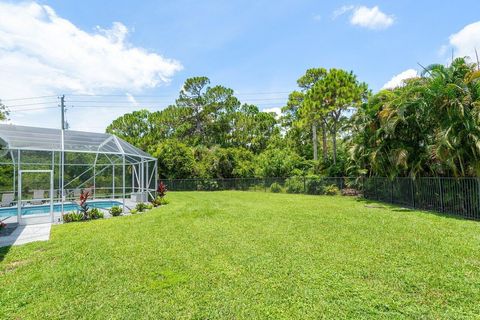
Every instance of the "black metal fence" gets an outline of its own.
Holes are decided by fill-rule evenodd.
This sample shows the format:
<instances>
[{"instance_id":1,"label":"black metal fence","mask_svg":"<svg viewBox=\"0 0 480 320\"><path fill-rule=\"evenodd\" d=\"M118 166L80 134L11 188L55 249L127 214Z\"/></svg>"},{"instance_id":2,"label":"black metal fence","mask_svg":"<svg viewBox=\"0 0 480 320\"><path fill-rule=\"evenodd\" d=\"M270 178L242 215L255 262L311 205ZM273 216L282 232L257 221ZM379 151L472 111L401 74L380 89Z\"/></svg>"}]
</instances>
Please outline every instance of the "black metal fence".
<instances>
[{"instance_id":1,"label":"black metal fence","mask_svg":"<svg viewBox=\"0 0 480 320\"><path fill-rule=\"evenodd\" d=\"M163 180L170 191L201 191L230 190L277 192L320 195L333 192L337 189L343 193L351 195L360 194L367 199L380 201L417 209L428 210L455 215L469 219L480 220L480 178L453 178L445 177L399 178L391 179L383 177L358 178L352 177L308 177L299 176L287 178L246 178L224 179L187 179Z\"/></svg>"}]
</instances>

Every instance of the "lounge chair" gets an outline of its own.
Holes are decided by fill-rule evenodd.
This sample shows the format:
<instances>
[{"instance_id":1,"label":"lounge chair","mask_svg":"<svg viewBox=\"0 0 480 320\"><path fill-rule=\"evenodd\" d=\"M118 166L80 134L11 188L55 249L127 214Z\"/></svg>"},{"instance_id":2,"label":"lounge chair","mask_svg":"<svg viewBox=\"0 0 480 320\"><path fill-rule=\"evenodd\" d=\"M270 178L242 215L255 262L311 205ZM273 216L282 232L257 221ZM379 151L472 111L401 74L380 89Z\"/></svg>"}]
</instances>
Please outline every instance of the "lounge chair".
<instances>
[{"instance_id":1,"label":"lounge chair","mask_svg":"<svg viewBox=\"0 0 480 320\"><path fill-rule=\"evenodd\" d=\"M47 192L47 197L48 199L53 198L53 200L57 199L58 195L59 197L59 192L55 191L57 190L53 190L53 193L52 191L51 193L49 189Z\"/></svg>"},{"instance_id":2,"label":"lounge chair","mask_svg":"<svg viewBox=\"0 0 480 320\"><path fill-rule=\"evenodd\" d=\"M2 196L0 204L1 207L6 207L11 206L14 200L14 194L12 193L3 193Z\"/></svg>"},{"instance_id":3,"label":"lounge chair","mask_svg":"<svg viewBox=\"0 0 480 320\"><path fill-rule=\"evenodd\" d=\"M81 189L74 189L73 192L74 199L77 200L80 198L81 193Z\"/></svg>"},{"instance_id":4,"label":"lounge chair","mask_svg":"<svg viewBox=\"0 0 480 320\"><path fill-rule=\"evenodd\" d=\"M43 204L44 196L45 194L44 190L33 190L33 199L30 201L32 205L38 205Z\"/></svg>"}]
</instances>

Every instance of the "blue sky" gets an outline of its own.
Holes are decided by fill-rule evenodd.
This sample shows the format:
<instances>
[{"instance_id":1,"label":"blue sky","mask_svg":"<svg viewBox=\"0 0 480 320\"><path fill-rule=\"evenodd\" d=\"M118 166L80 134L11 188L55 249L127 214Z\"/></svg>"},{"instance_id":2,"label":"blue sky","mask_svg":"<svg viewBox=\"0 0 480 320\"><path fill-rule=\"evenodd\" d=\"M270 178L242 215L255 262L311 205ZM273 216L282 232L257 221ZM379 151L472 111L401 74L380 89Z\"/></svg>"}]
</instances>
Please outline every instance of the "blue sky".
<instances>
[{"instance_id":1,"label":"blue sky","mask_svg":"<svg viewBox=\"0 0 480 320\"><path fill-rule=\"evenodd\" d=\"M58 17L68 21L81 31L93 35L112 29L112 24L118 22L129 31L123 40L127 45L173 60L177 63L162 75L164 79L153 85L146 80L133 88L124 82L110 84L98 91L75 84L68 86L54 83L47 87L31 88L25 92L11 89L0 94L3 99L20 97L43 93L88 92L93 94L130 92L133 96L152 95L162 96L161 105L174 100L184 80L188 77L202 75L208 76L214 84L221 84L235 89L242 99L257 101L262 109L282 106L286 93L296 88L295 80L310 67L342 68L353 71L375 91L379 89L394 76L409 69L419 69L417 63L447 62L452 48L461 53L480 42L480 28L476 28L459 40L461 44L453 45L449 37L460 32L464 28L479 21L480 1L310 1L306 0L288 1L274 1L44 1L36 3L52 9ZM378 11L376 16L359 17L353 21L359 7L370 10L376 7ZM31 124L32 118L28 115L17 117L12 113L12 122ZM98 131L111 119L106 116L90 129ZM270 100L256 99L259 95L249 93L269 93ZM55 45L63 52L61 35ZM41 61L50 66L47 58L40 52ZM101 79L87 77L102 87ZM28 49L29 57L40 54ZM11 46L4 50L13 51L20 49ZM56 73L63 66L55 64ZM346 12L335 17L341 8ZM7 2L11 5L24 5L16 2ZM103 72L93 67L91 72ZM67 63L70 73L74 69ZM53 110L42 110L47 114Z\"/></svg>"}]
</instances>

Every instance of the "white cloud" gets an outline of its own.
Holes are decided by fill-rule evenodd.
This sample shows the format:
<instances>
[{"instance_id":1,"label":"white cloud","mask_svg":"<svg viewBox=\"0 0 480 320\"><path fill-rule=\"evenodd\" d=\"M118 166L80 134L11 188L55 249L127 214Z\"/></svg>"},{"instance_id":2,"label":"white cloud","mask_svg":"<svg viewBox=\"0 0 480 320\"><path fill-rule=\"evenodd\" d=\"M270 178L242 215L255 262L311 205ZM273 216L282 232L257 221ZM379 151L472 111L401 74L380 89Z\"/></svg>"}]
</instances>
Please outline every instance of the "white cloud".
<instances>
[{"instance_id":1,"label":"white cloud","mask_svg":"<svg viewBox=\"0 0 480 320\"><path fill-rule=\"evenodd\" d=\"M313 16L313 20L317 21L317 22L322 20L322 16L319 14L317 14Z\"/></svg>"},{"instance_id":2,"label":"white cloud","mask_svg":"<svg viewBox=\"0 0 480 320\"><path fill-rule=\"evenodd\" d=\"M337 9L333 12L333 17L331 18L335 19L344 14L356 8L352 5L345 5Z\"/></svg>"},{"instance_id":3,"label":"white cloud","mask_svg":"<svg viewBox=\"0 0 480 320\"><path fill-rule=\"evenodd\" d=\"M381 89L391 89L402 86L403 85L405 80L412 78L418 77L419 75L417 71L413 69L408 69L398 74L393 77L386 83L384 85Z\"/></svg>"},{"instance_id":4,"label":"white cloud","mask_svg":"<svg viewBox=\"0 0 480 320\"><path fill-rule=\"evenodd\" d=\"M127 41L129 29L120 22L115 22L109 29L98 27L92 32L84 31L65 19L57 15L51 7L33 2L10 3L0 2L0 68L2 76L0 78L0 98L6 99L11 98L56 94L64 92L86 93L90 94L116 92L137 92L168 83L173 75L183 68L179 62L135 46ZM22 119L23 124L30 124L29 120L39 126L43 125L38 116L32 117L27 114ZM12 111L11 118L15 124L16 116Z\"/></svg>"},{"instance_id":5,"label":"white cloud","mask_svg":"<svg viewBox=\"0 0 480 320\"><path fill-rule=\"evenodd\" d=\"M273 107L269 108L265 108L260 111L270 113L275 113L277 118L282 115L281 108L279 107Z\"/></svg>"},{"instance_id":6,"label":"white cloud","mask_svg":"<svg viewBox=\"0 0 480 320\"><path fill-rule=\"evenodd\" d=\"M473 59L475 59L475 48L480 52L480 21L466 25L462 30L454 34L449 37L449 42L450 46L454 49L454 55L458 57L469 56ZM443 53L445 53L447 49L443 49Z\"/></svg>"},{"instance_id":7,"label":"white cloud","mask_svg":"<svg viewBox=\"0 0 480 320\"><path fill-rule=\"evenodd\" d=\"M378 6L375 6L371 8L364 6L342 6L342 7L334 11L333 16L334 19L348 12L353 12L349 18L350 24L375 30L385 29L389 27L394 23L395 19L393 15L386 14L380 10Z\"/></svg>"}]
</instances>

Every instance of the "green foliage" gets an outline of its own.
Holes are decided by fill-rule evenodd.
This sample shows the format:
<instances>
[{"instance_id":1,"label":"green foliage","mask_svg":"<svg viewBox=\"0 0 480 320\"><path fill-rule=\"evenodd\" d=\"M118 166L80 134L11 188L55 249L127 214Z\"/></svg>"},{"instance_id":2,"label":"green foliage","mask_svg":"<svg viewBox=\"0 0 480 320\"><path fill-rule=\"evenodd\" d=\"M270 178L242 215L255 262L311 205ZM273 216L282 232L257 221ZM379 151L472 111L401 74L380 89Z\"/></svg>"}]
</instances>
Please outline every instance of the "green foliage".
<instances>
[{"instance_id":1,"label":"green foliage","mask_svg":"<svg viewBox=\"0 0 480 320\"><path fill-rule=\"evenodd\" d=\"M296 154L290 150L284 149L268 149L259 155L256 159L256 175L263 177L286 177L291 176L294 171L299 168L303 167L303 159Z\"/></svg>"},{"instance_id":2,"label":"green foliage","mask_svg":"<svg viewBox=\"0 0 480 320\"><path fill-rule=\"evenodd\" d=\"M162 177L172 179L190 177L195 176L195 161L192 150L185 144L176 140L166 140L160 144L153 154L158 160L158 169Z\"/></svg>"},{"instance_id":3,"label":"green foliage","mask_svg":"<svg viewBox=\"0 0 480 320\"><path fill-rule=\"evenodd\" d=\"M62 219L64 223L76 222L84 220L84 216L83 213L79 212L72 212L68 213L64 213L62 216Z\"/></svg>"},{"instance_id":4,"label":"green foliage","mask_svg":"<svg viewBox=\"0 0 480 320\"><path fill-rule=\"evenodd\" d=\"M200 191L213 191L218 190L219 187L217 181L213 180L209 180L207 179L205 180L199 181L197 185L197 190Z\"/></svg>"},{"instance_id":5,"label":"green foliage","mask_svg":"<svg viewBox=\"0 0 480 320\"><path fill-rule=\"evenodd\" d=\"M480 82L478 76L478 66L469 62L463 58L457 58L449 65L432 65L426 68L420 77L406 81L403 86L394 89L381 91L369 99L368 103L358 110L352 119L350 127L352 134L349 140L350 148L349 170L353 175L362 174L388 176L392 178L396 176L432 176L436 175L453 176L478 176L480 172L480 111L478 107L480 102Z\"/></svg>"},{"instance_id":6,"label":"green foliage","mask_svg":"<svg viewBox=\"0 0 480 320\"><path fill-rule=\"evenodd\" d=\"M167 199L164 197L157 196L151 203L153 207L157 207L163 205L165 205L169 203Z\"/></svg>"},{"instance_id":7,"label":"green foliage","mask_svg":"<svg viewBox=\"0 0 480 320\"><path fill-rule=\"evenodd\" d=\"M151 201L151 202L154 207L157 207L161 205L163 203L161 203L163 198L159 196L156 197L156 198Z\"/></svg>"},{"instance_id":8,"label":"green foliage","mask_svg":"<svg viewBox=\"0 0 480 320\"><path fill-rule=\"evenodd\" d=\"M274 193L278 193L282 192L282 188L280 184L276 182L275 182L271 184L270 188L270 192Z\"/></svg>"},{"instance_id":9,"label":"green foliage","mask_svg":"<svg viewBox=\"0 0 480 320\"><path fill-rule=\"evenodd\" d=\"M187 79L174 105L156 113L142 110L127 114L113 122L107 130L154 154L159 159L159 171L163 178L188 178L283 177L302 174L319 174L327 176L361 175L400 176L478 176L480 172L480 73L477 65L464 58L457 58L448 66L436 64L426 67L421 76L407 81L401 87L381 91L371 96L366 84L359 81L353 72L338 69L312 68L297 80L298 89L290 94L281 118L277 120L274 114L262 112L254 105L243 104L235 97L232 89L217 85L211 86L208 77L196 77ZM305 160L317 159L318 148L322 150L322 157L313 164ZM67 175L82 168L71 167ZM203 190L216 189L209 186L199 186ZM321 193L322 191L312 187L312 192ZM351 110L357 111L349 118Z\"/></svg>"},{"instance_id":10,"label":"green foliage","mask_svg":"<svg viewBox=\"0 0 480 320\"><path fill-rule=\"evenodd\" d=\"M306 178L306 190L307 194L317 195L322 194L323 194L325 185L326 184L325 179L321 177L316 175L308 175Z\"/></svg>"},{"instance_id":11,"label":"green foliage","mask_svg":"<svg viewBox=\"0 0 480 320\"><path fill-rule=\"evenodd\" d=\"M0 101L0 121L3 121L8 120L8 115L9 117L10 112L9 108Z\"/></svg>"},{"instance_id":12,"label":"green foliage","mask_svg":"<svg viewBox=\"0 0 480 320\"><path fill-rule=\"evenodd\" d=\"M118 206L114 206L109 209L109 211L110 215L114 217L119 216L123 213L123 211L122 207Z\"/></svg>"},{"instance_id":13,"label":"green foliage","mask_svg":"<svg viewBox=\"0 0 480 320\"><path fill-rule=\"evenodd\" d=\"M148 205L145 203L137 203L135 209L140 213L141 213L147 210L148 209Z\"/></svg>"},{"instance_id":14,"label":"green foliage","mask_svg":"<svg viewBox=\"0 0 480 320\"><path fill-rule=\"evenodd\" d=\"M340 193L340 191L338 187L337 186L332 184L333 185L328 185L323 187L323 194L328 195L339 195Z\"/></svg>"},{"instance_id":15,"label":"green foliage","mask_svg":"<svg viewBox=\"0 0 480 320\"><path fill-rule=\"evenodd\" d=\"M146 133L149 129L149 118L150 112L147 110L141 110L128 113L116 119L107 127L106 131L109 133L114 134L130 143L139 147L146 150L148 141L144 138Z\"/></svg>"},{"instance_id":16,"label":"green foliage","mask_svg":"<svg viewBox=\"0 0 480 320\"><path fill-rule=\"evenodd\" d=\"M103 213L100 209L96 208L93 208L89 210L87 214L88 216L88 220L93 219L99 219L104 218L104 214Z\"/></svg>"},{"instance_id":17,"label":"green foliage","mask_svg":"<svg viewBox=\"0 0 480 320\"><path fill-rule=\"evenodd\" d=\"M137 214L138 212L139 211L135 208L134 208L130 210L130 213L133 214Z\"/></svg>"},{"instance_id":18,"label":"green foliage","mask_svg":"<svg viewBox=\"0 0 480 320\"><path fill-rule=\"evenodd\" d=\"M209 150L197 150L197 164L203 167L203 176L211 178L223 178L246 177L252 177L254 172L253 163L254 156L252 152L246 149L240 148L221 148L215 147Z\"/></svg>"},{"instance_id":19,"label":"green foliage","mask_svg":"<svg viewBox=\"0 0 480 320\"><path fill-rule=\"evenodd\" d=\"M285 182L285 186L287 194L288 193L297 194L304 193L305 185L305 181L304 177L298 176L288 178Z\"/></svg>"}]
</instances>

